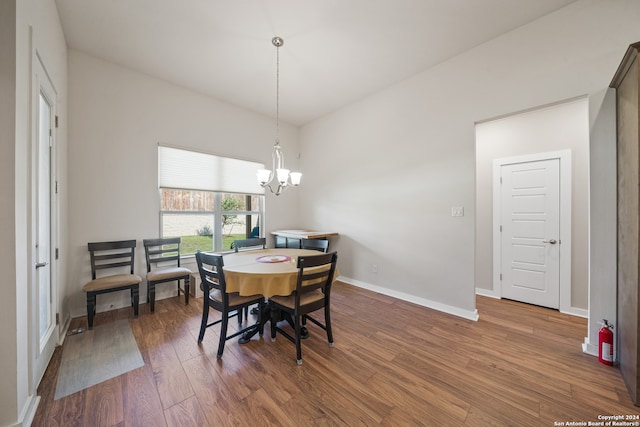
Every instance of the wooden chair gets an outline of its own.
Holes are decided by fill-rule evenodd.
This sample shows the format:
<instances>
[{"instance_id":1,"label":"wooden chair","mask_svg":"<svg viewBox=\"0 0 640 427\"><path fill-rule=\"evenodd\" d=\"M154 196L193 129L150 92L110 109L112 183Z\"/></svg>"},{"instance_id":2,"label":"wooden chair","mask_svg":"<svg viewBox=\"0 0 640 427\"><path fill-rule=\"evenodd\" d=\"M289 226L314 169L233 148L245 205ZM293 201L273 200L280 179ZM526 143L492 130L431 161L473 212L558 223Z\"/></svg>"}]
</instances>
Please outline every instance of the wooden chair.
<instances>
[{"instance_id":1,"label":"wooden chair","mask_svg":"<svg viewBox=\"0 0 640 427\"><path fill-rule=\"evenodd\" d=\"M235 252L239 252L240 249L247 250L253 250L266 249L266 238L249 238L251 239L234 240L233 245ZM249 308L245 306L244 312L245 318L248 318ZM258 308L254 308L250 310L252 314L257 314Z\"/></svg>"},{"instance_id":2,"label":"wooden chair","mask_svg":"<svg viewBox=\"0 0 640 427\"><path fill-rule=\"evenodd\" d=\"M241 249L266 249L266 238L252 238L250 239L238 240L234 240L233 244L235 252L237 252Z\"/></svg>"},{"instance_id":3,"label":"wooden chair","mask_svg":"<svg viewBox=\"0 0 640 427\"><path fill-rule=\"evenodd\" d=\"M329 240L325 239L301 239L301 249L310 249L319 251L327 253L329 244Z\"/></svg>"},{"instance_id":4,"label":"wooden chair","mask_svg":"<svg viewBox=\"0 0 640 427\"><path fill-rule=\"evenodd\" d=\"M88 243L88 249L90 253L92 276L92 280L83 286L82 290L86 293L87 303L88 328L92 330L96 309L96 295L130 289L131 299L131 304L134 310L134 316L138 317L139 305L139 285L143 279L134 273L134 267L136 240L122 241ZM105 275L99 278L97 276L97 270L109 269L113 271L119 270L120 274ZM123 267L128 267L128 273L123 273Z\"/></svg>"},{"instance_id":5,"label":"wooden chair","mask_svg":"<svg viewBox=\"0 0 640 427\"><path fill-rule=\"evenodd\" d=\"M296 345L297 364L302 365L301 340L301 329L307 319L326 331L329 346L333 347L333 339L330 315L330 293L337 262L337 252L332 252L327 254L298 257L298 276L296 290L288 297L274 296L269 300L272 305L271 320L271 338L276 339L276 332L280 333ZM277 322L282 312L291 316L295 334L291 335L281 328L277 326ZM324 324L313 318L308 314L324 308Z\"/></svg>"},{"instance_id":6,"label":"wooden chair","mask_svg":"<svg viewBox=\"0 0 640 427\"><path fill-rule=\"evenodd\" d=\"M219 360L222 356L226 341L244 333L253 328L259 328L261 324L261 316L264 300L261 295L241 296L237 293L227 293L225 277L223 269L223 257L219 255L208 254L198 251L195 255L201 279L201 288L203 292L203 311L198 343L202 342L205 334L206 328L221 323L221 329L219 335L219 342L217 354ZM238 315L239 325L242 321L241 310L254 304L259 304L257 323L241 329L231 335L227 335L228 319ZM221 318L208 324L209 311L211 307L221 313ZM259 332L261 336L263 332L260 328Z\"/></svg>"},{"instance_id":7,"label":"wooden chair","mask_svg":"<svg viewBox=\"0 0 640 427\"><path fill-rule=\"evenodd\" d=\"M184 290L185 304L189 303L190 282L191 270L180 266L180 255L181 237L174 238L146 239L143 242L145 253L147 269L147 301L150 306L150 312L153 313L155 309L155 290L157 284L172 282L176 281L177 285L178 297L181 291L180 281L184 279ZM152 270L154 264L156 268Z\"/></svg>"}]
</instances>

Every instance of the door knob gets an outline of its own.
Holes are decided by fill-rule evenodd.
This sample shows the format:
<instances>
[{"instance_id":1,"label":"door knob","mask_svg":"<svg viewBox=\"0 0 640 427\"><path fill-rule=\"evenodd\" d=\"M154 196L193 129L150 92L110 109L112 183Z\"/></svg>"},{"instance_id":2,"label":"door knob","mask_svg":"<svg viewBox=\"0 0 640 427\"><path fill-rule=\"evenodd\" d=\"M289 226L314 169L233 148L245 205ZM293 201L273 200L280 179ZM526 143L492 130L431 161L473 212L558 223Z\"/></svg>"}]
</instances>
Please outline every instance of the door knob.
<instances>
[{"instance_id":1,"label":"door knob","mask_svg":"<svg viewBox=\"0 0 640 427\"><path fill-rule=\"evenodd\" d=\"M543 240L543 243L555 244L558 242L554 239L551 239L547 240Z\"/></svg>"},{"instance_id":2,"label":"door knob","mask_svg":"<svg viewBox=\"0 0 640 427\"><path fill-rule=\"evenodd\" d=\"M36 269L44 267L49 264L47 263L49 262L43 262L39 263L36 263L35 265Z\"/></svg>"}]
</instances>

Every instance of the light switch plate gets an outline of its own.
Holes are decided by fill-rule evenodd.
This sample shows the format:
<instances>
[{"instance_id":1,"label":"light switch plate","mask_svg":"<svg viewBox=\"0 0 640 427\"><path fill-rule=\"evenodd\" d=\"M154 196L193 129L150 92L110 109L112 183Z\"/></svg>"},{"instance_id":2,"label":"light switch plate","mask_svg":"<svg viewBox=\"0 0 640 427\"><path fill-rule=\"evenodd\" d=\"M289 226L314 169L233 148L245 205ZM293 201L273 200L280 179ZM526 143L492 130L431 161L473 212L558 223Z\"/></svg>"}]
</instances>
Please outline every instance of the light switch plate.
<instances>
[{"instance_id":1,"label":"light switch plate","mask_svg":"<svg viewBox=\"0 0 640 427\"><path fill-rule=\"evenodd\" d=\"M451 210L451 216L454 217L463 217L464 215L464 208L462 207L452 207Z\"/></svg>"}]
</instances>

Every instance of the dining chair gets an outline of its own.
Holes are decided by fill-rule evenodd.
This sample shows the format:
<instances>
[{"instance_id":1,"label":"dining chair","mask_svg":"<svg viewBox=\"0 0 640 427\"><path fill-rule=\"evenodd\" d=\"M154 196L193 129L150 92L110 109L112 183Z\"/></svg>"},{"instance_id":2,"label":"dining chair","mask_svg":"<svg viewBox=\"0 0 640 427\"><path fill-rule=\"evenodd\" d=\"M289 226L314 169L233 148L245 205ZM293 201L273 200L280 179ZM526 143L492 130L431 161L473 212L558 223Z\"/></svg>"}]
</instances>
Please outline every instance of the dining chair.
<instances>
[{"instance_id":1,"label":"dining chair","mask_svg":"<svg viewBox=\"0 0 640 427\"><path fill-rule=\"evenodd\" d=\"M93 323L96 312L96 297L101 294L125 290L130 290L131 302L134 312L134 316L138 317L139 307L139 285L143 279L134 273L136 240L127 240L125 241L100 242L88 243L88 249L90 256L92 280L85 284L82 289L86 294L88 323L88 329L93 329ZM98 276L98 272L103 270L113 273L104 275Z\"/></svg>"},{"instance_id":2,"label":"dining chair","mask_svg":"<svg viewBox=\"0 0 640 427\"><path fill-rule=\"evenodd\" d=\"M299 256L297 264L298 272L296 290L289 296L274 296L269 300L272 306L271 317L271 337L275 340L277 331L296 345L297 364L302 365L301 338L301 327L306 324L307 319L326 331L329 346L333 347L333 339L330 315L330 293L337 262L337 252L332 252L327 254L308 256ZM293 318L294 335L292 335L276 324L282 312L286 313ZM324 324L308 315L324 307Z\"/></svg>"},{"instance_id":3,"label":"dining chair","mask_svg":"<svg viewBox=\"0 0 640 427\"><path fill-rule=\"evenodd\" d=\"M329 240L325 239L301 239L301 249L310 249L320 251L326 253L328 252Z\"/></svg>"},{"instance_id":4,"label":"dining chair","mask_svg":"<svg viewBox=\"0 0 640 427\"><path fill-rule=\"evenodd\" d=\"M250 239L234 240L233 245L235 252L239 252L241 250L253 250L266 249L266 238L248 238ZM255 307L249 310L249 307L245 307L244 312L244 317L248 318L249 311L253 314L257 314L258 309L259 308Z\"/></svg>"},{"instance_id":5,"label":"dining chair","mask_svg":"<svg viewBox=\"0 0 640 427\"><path fill-rule=\"evenodd\" d=\"M145 250L145 254L147 269L147 301L149 304L151 313L155 312L155 295L156 285L163 283L177 282L178 297L181 291L180 281L184 279L184 287L183 291L185 300L185 304L189 304L190 282L191 270L180 265L180 257L181 237L173 238L144 239L143 243ZM153 270L151 266L156 266Z\"/></svg>"},{"instance_id":6,"label":"dining chair","mask_svg":"<svg viewBox=\"0 0 640 427\"><path fill-rule=\"evenodd\" d=\"M249 238L251 239L234 240L233 244L235 252L239 252L240 249L248 250L255 249L266 249L266 238Z\"/></svg>"},{"instance_id":7,"label":"dining chair","mask_svg":"<svg viewBox=\"0 0 640 427\"><path fill-rule=\"evenodd\" d=\"M204 253L199 250L196 254L196 260L201 279L201 288L203 292L203 310L198 343L201 343L208 327L221 323L221 329L219 335L219 342L217 354L219 360L222 356L226 341L244 333L253 328L260 328L264 298L260 295L242 296L237 293L226 293L226 282L223 267L223 256ZM242 309L255 304L259 306L257 322L244 328L238 327L239 331L227 336L228 319L237 315L241 326L242 318ZM208 323L209 312L211 308L221 312L221 318L211 323ZM258 334L263 335L262 328Z\"/></svg>"}]
</instances>

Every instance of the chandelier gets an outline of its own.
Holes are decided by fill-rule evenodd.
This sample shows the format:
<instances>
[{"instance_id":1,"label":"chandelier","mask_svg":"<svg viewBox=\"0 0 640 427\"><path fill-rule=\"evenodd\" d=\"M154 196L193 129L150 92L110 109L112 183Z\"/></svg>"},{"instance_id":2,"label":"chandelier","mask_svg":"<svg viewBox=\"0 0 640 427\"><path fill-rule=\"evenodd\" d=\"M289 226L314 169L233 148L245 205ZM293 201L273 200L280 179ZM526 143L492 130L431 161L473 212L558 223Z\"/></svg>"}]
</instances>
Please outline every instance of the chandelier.
<instances>
[{"instance_id":1,"label":"chandelier","mask_svg":"<svg viewBox=\"0 0 640 427\"><path fill-rule=\"evenodd\" d=\"M279 37L274 37L271 42L276 48L277 69L276 72L276 132L275 143L273 147L272 158L272 170L262 169L257 171L257 177L259 184L263 187L267 187L271 192L277 196L279 195L290 186L299 186L302 175L300 172L290 172L284 165L284 156L281 149L279 138L279 49L284 43L283 39ZM274 191L272 184L277 186Z\"/></svg>"}]
</instances>

